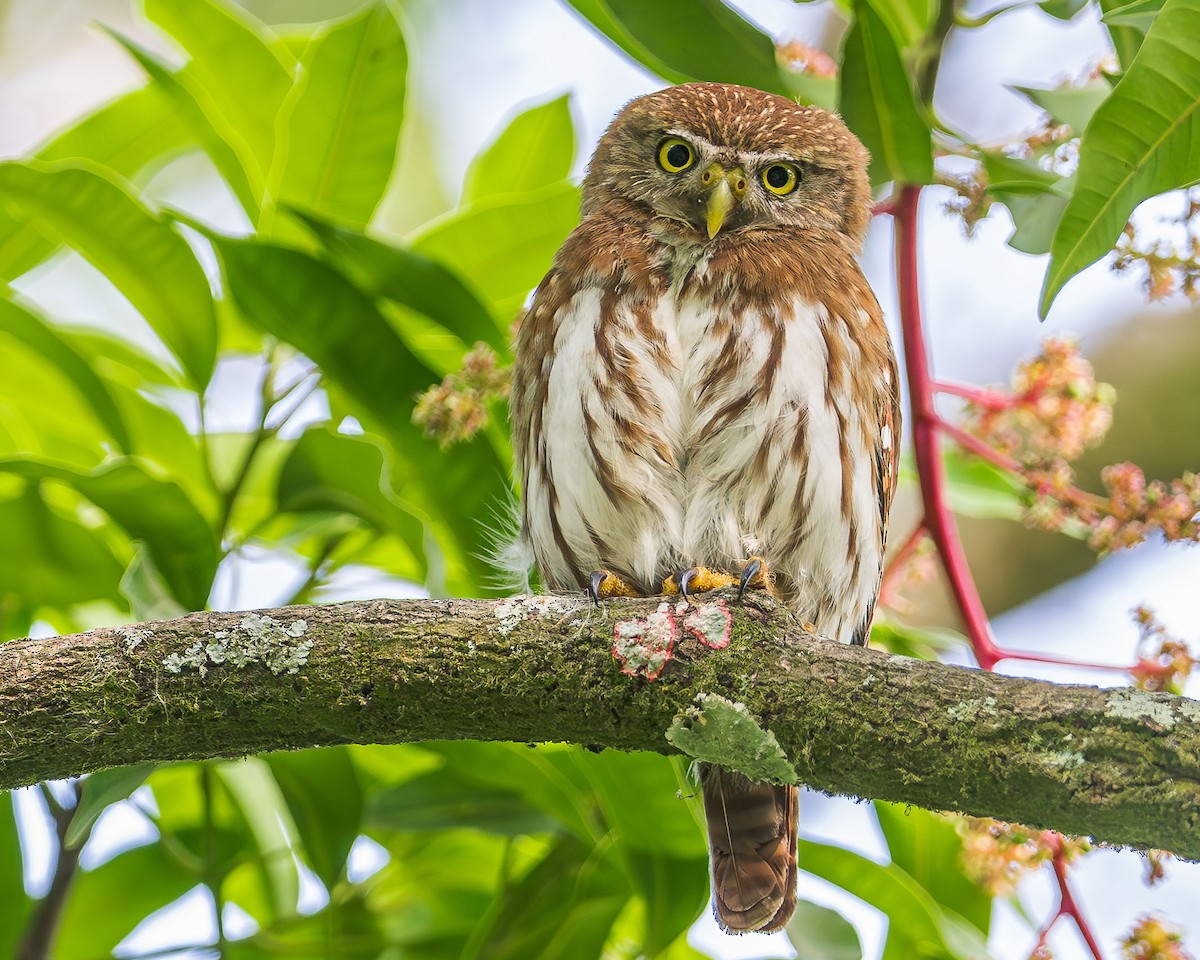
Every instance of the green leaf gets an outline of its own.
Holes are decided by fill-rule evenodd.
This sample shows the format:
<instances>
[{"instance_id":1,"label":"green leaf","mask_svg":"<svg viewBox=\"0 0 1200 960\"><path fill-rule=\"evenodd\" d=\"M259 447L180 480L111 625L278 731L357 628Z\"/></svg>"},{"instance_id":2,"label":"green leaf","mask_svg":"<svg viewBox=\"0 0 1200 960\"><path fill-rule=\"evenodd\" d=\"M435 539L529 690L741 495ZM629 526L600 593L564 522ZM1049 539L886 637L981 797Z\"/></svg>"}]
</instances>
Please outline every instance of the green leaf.
<instances>
[{"instance_id":1,"label":"green leaf","mask_svg":"<svg viewBox=\"0 0 1200 960\"><path fill-rule=\"evenodd\" d=\"M141 45L111 28L105 29L135 59L150 78L159 98L170 105L172 116L186 128L188 134L204 151L237 198L247 215L254 219L258 216L262 186L252 187L249 171L256 171L255 161L248 157L244 160L230 143L218 133L200 101L194 76L184 70L172 70L167 63Z\"/></svg>"},{"instance_id":2,"label":"green leaf","mask_svg":"<svg viewBox=\"0 0 1200 960\"><path fill-rule=\"evenodd\" d=\"M569 755L585 775L595 792L606 822L618 833L621 843L641 852L668 855L679 859L706 858L707 849L704 830L693 806L683 798L697 792L699 786L687 779L680 759L647 752L628 753L609 749L597 754L583 751L570 751Z\"/></svg>"},{"instance_id":3,"label":"green leaf","mask_svg":"<svg viewBox=\"0 0 1200 960\"><path fill-rule=\"evenodd\" d=\"M54 943L54 960L93 960L107 955L150 914L175 900L198 883L199 878L183 867L160 841L126 851L92 870L81 870L73 880Z\"/></svg>"},{"instance_id":4,"label":"green leaf","mask_svg":"<svg viewBox=\"0 0 1200 960\"><path fill-rule=\"evenodd\" d=\"M0 287L0 334L5 334L19 341L60 370L66 383L75 389L121 450L128 452L131 445L129 432L112 394L84 356L42 316L28 307L9 298L12 294L8 288Z\"/></svg>"},{"instance_id":5,"label":"green leaf","mask_svg":"<svg viewBox=\"0 0 1200 960\"><path fill-rule=\"evenodd\" d=\"M363 794L348 750L336 748L274 753L264 757L282 794L296 826L301 844L315 873L329 889L342 877L349 852L360 831L364 803Z\"/></svg>"},{"instance_id":6,"label":"green leaf","mask_svg":"<svg viewBox=\"0 0 1200 960\"><path fill-rule=\"evenodd\" d=\"M489 535L484 524L504 503L508 473L485 436L442 453L410 421L417 394L436 380L436 375L414 355L369 298L330 265L295 250L214 235L232 297L247 320L294 346L319 364L328 382L353 401L353 414L394 444L397 495L429 518L447 558L447 587L460 595L477 590L494 571L487 562Z\"/></svg>"},{"instance_id":7,"label":"green leaf","mask_svg":"<svg viewBox=\"0 0 1200 960\"><path fill-rule=\"evenodd\" d=\"M1131 0L1133 1L1105 11L1101 18L1106 25L1131 27L1144 35L1149 29L1163 6L1164 0Z\"/></svg>"},{"instance_id":8,"label":"green leaf","mask_svg":"<svg viewBox=\"0 0 1200 960\"><path fill-rule=\"evenodd\" d=\"M23 861L14 808L14 794L7 792L0 796L0 901L6 905L0 912L0 956L17 956L16 947L24 933L32 901L25 892L23 876Z\"/></svg>"},{"instance_id":9,"label":"green leaf","mask_svg":"<svg viewBox=\"0 0 1200 960\"><path fill-rule=\"evenodd\" d=\"M212 125L241 158L256 192L261 191L274 152L276 116L292 84L293 63L285 48L271 32L244 9L218 0L141 0L145 16L172 37L191 59L177 75L181 83L195 96Z\"/></svg>"},{"instance_id":10,"label":"green leaf","mask_svg":"<svg viewBox=\"0 0 1200 960\"><path fill-rule=\"evenodd\" d=\"M970 644L962 634L952 630L913 626L897 622L887 622L877 617L871 626L870 641L873 646L880 646L894 654L920 659L937 660L940 653L964 648Z\"/></svg>"},{"instance_id":11,"label":"green leaf","mask_svg":"<svg viewBox=\"0 0 1200 960\"><path fill-rule=\"evenodd\" d=\"M436 322L468 345L481 341L491 345L502 357L509 354L507 324L500 325L494 322L488 310L455 273L435 260L300 213L301 218L320 240L338 267L372 298L384 298L417 312Z\"/></svg>"},{"instance_id":12,"label":"green leaf","mask_svg":"<svg viewBox=\"0 0 1200 960\"><path fill-rule=\"evenodd\" d=\"M527 195L491 197L458 209L427 223L410 239L413 251L449 265L472 285L497 318L507 326L550 267L553 256L579 220L579 189L571 184L558 184Z\"/></svg>"},{"instance_id":13,"label":"green leaf","mask_svg":"<svg viewBox=\"0 0 1200 960\"><path fill-rule=\"evenodd\" d=\"M1036 255L1048 253L1054 233L1069 198L1074 182L1073 178L1064 178L1042 168L1035 161L1012 158L984 152L983 161L988 180L987 193L1007 206L1016 228L1006 242L1016 250Z\"/></svg>"},{"instance_id":14,"label":"green leaf","mask_svg":"<svg viewBox=\"0 0 1200 960\"><path fill-rule=\"evenodd\" d=\"M912 806L877 801L873 804L893 862L919 884L941 905L955 912L985 936L989 931L992 909L992 898L964 874L961 863L963 848L962 840L953 822L941 815Z\"/></svg>"},{"instance_id":15,"label":"green leaf","mask_svg":"<svg viewBox=\"0 0 1200 960\"><path fill-rule=\"evenodd\" d=\"M127 94L97 109L35 150L37 159L52 161L82 157L101 163L122 177L131 178L153 166L164 162L187 145L188 135L184 125L157 90L147 87ZM0 206L0 276L13 279L45 260L55 249L57 244L38 230L27 215L11 212Z\"/></svg>"},{"instance_id":16,"label":"green leaf","mask_svg":"<svg viewBox=\"0 0 1200 960\"><path fill-rule=\"evenodd\" d=\"M381 198L394 165L405 101L407 52L397 21L387 4L369 5L351 17L331 24L312 40L303 56L301 76L284 106L287 135L278 148L287 154L280 173L279 200L355 225L366 224Z\"/></svg>"},{"instance_id":17,"label":"green leaf","mask_svg":"<svg viewBox=\"0 0 1200 960\"><path fill-rule=\"evenodd\" d=\"M696 704L678 713L664 736L670 743L691 757L720 765L744 774L751 779L783 784L797 783L795 769L772 732L761 727L743 704L735 703L715 694L701 694L696 697Z\"/></svg>"},{"instance_id":18,"label":"green leaf","mask_svg":"<svg viewBox=\"0 0 1200 960\"><path fill-rule=\"evenodd\" d=\"M771 39L720 0L656 0L652 4L640 0L567 0L572 7L615 46L671 83L701 80L740 84L787 95L776 65L774 45Z\"/></svg>"},{"instance_id":19,"label":"green leaf","mask_svg":"<svg viewBox=\"0 0 1200 960\"><path fill-rule=\"evenodd\" d=\"M118 586L122 572L122 565L93 531L65 517L48 505L37 483L28 484L16 498L0 500L0 580L5 595L16 598L26 608L69 606L92 600L108 600L121 607Z\"/></svg>"},{"instance_id":20,"label":"green leaf","mask_svg":"<svg viewBox=\"0 0 1200 960\"><path fill-rule=\"evenodd\" d=\"M280 471L277 497L280 510L295 512L330 511L348 513L363 520L381 533L393 533L410 551L411 565L390 571L397 575L418 582L424 580L425 529L422 522L396 495L392 487L391 467L384 449L370 437L348 436L324 427L314 427L302 433Z\"/></svg>"},{"instance_id":21,"label":"green leaf","mask_svg":"<svg viewBox=\"0 0 1200 960\"><path fill-rule=\"evenodd\" d=\"M1043 318L1066 281L1110 251L1135 207L1150 196L1191 184L1200 177L1195 157L1200 149L1200 0L1167 0L1132 64L1107 100L1097 110L1084 133L1075 189L1056 231L1040 305Z\"/></svg>"},{"instance_id":22,"label":"green leaf","mask_svg":"<svg viewBox=\"0 0 1200 960\"><path fill-rule=\"evenodd\" d=\"M899 50L908 50L923 40L933 25L938 13L939 0L868 0L873 10L886 25Z\"/></svg>"},{"instance_id":23,"label":"green leaf","mask_svg":"<svg viewBox=\"0 0 1200 960\"><path fill-rule=\"evenodd\" d=\"M1046 14L1064 21L1070 21L1089 4L1089 0L1042 0L1038 5Z\"/></svg>"},{"instance_id":24,"label":"green leaf","mask_svg":"<svg viewBox=\"0 0 1200 960\"><path fill-rule=\"evenodd\" d=\"M333 900L322 910L310 916L297 917L278 922L248 938L226 944L222 950L225 960L274 960L284 955L290 960L376 960L390 955L387 950L391 945L385 941L379 927L388 918L375 916L367 907L360 894L346 899Z\"/></svg>"},{"instance_id":25,"label":"green leaf","mask_svg":"<svg viewBox=\"0 0 1200 960\"><path fill-rule=\"evenodd\" d=\"M1106 22L1108 15L1123 12L1133 15L1132 19L1139 19L1139 14L1152 12L1155 16L1161 9L1164 0L1149 0L1153 10L1126 10L1142 0L1134 0L1133 4L1120 0L1099 0L1099 5L1102 12L1102 20L1108 33L1122 70L1127 70L1135 58L1153 19L1148 22L1143 18L1139 24Z\"/></svg>"},{"instance_id":26,"label":"green leaf","mask_svg":"<svg viewBox=\"0 0 1200 960\"><path fill-rule=\"evenodd\" d=\"M37 480L53 479L67 484L102 510L133 539L143 541L154 564L175 597L186 610L199 610L205 607L219 559L218 548L211 527L181 488L172 481L155 477L133 458L111 461L88 474L29 459L0 459L0 472Z\"/></svg>"},{"instance_id":27,"label":"green leaf","mask_svg":"<svg viewBox=\"0 0 1200 960\"><path fill-rule=\"evenodd\" d=\"M574 127L571 116L569 95L564 95L546 103L531 107L514 117L491 145L474 159L467 172L463 192L463 202L471 202L493 195L531 192L566 179L570 173L575 151Z\"/></svg>"},{"instance_id":28,"label":"green leaf","mask_svg":"<svg viewBox=\"0 0 1200 960\"><path fill-rule=\"evenodd\" d=\"M927 892L896 864L881 866L849 850L801 839L798 846L799 868L825 879L885 913L889 922L884 957L888 960L907 960L918 956L947 957L957 960L983 960L988 957L986 939L954 914L941 908Z\"/></svg>"},{"instance_id":29,"label":"green leaf","mask_svg":"<svg viewBox=\"0 0 1200 960\"><path fill-rule=\"evenodd\" d=\"M443 768L381 791L372 799L366 820L372 827L404 831L434 831L458 828L470 828L500 835L512 835L555 832L560 827L556 820L530 804L523 795L515 791L485 788L450 769Z\"/></svg>"},{"instance_id":30,"label":"green leaf","mask_svg":"<svg viewBox=\"0 0 1200 960\"><path fill-rule=\"evenodd\" d=\"M957 514L983 519L1020 519L1024 512L1025 487L1021 481L984 460L951 446L943 452L943 462L949 486L951 507ZM916 483L917 477L912 458L905 455L901 463L901 476L905 482Z\"/></svg>"},{"instance_id":31,"label":"green leaf","mask_svg":"<svg viewBox=\"0 0 1200 960\"><path fill-rule=\"evenodd\" d=\"M644 906L644 934L640 945L646 955L656 957L687 932L706 908L710 897L709 862L707 854L683 859L660 853L642 853L622 849L618 835L618 849Z\"/></svg>"},{"instance_id":32,"label":"green leaf","mask_svg":"<svg viewBox=\"0 0 1200 960\"><path fill-rule=\"evenodd\" d=\"M478 926L462 956L464 960L573 960L600 955L611 927L630 896L626 883L612 858L567 834L559 838L546 856L523 879L497 898L491 911Z\"/></svg>"},{"instance_id":33,"label":"green leaf","mask_svg":"<svg viewBox=\"0 0 1200 960\"><path fill-rule=\"evenodd\" d=\"M80 800L73 813L65 837L66 847L77 847L87 840L95 823L103 812L112 804L127 799L137 787L141 786L158 765L157 763L144 763L130 766L107 769L91 774L84 781Z\"/></svg>"},{"instance_id":34,"label":"green leaf","mask_svg":"<svg viewBox=\"0 0 1200 960\"><path fill-rule=\"evenodd\" d=\"M1095 79L1081 86L1072 87L1044 88L1014 85L1009 88L1021 93L1057 121L1068 125L1077 133L1082 133L1096 111L1111 93L1112 88L1104 79Z\"/></svg>"},{"instance_id":35,"label":"green leaf","mask_svg":"<svg viewBox=\"0 0 1200 960\"><path fill-rule=\"evenodd\" d=\"M855 0L855 23L845 41L842 66L840 109L844 120L860 138L871 153L870 179L873 185L888 181L922 184L931 182L933 177L931 135L929 123L920 107L893 37L868 0Z\"/></svg>"},{"instance_id":36,"label":"green leaf","mask_svg":"<svg viewBox=\"0 0 1200 960\"><path fill-rule=\"evenodd\" d=\"M254 839L257 871L268 898L272 919L295 916L299 893L299 877L288 840L289 832L295 834L295 827L279 787L266 763L260 758L247 758L243 760L222 762L212 765L215 775L228 792Z\"/></svg>"},{"instance_id":37,"label":"green leaf","mask_svg":"<svg viewBox=\"0 0 1200 960\"><path fill-rule=\"evenodd\" d=\"M36 218L40 226L84 256L128 299L178 358L195 386L203 387L211 376L215 362L216 322L208 280L186 241L171 225L141 205L127 187L97 165L81 162L48 164L34 161L0 163L0 198Z\"/></svg>"},{"instance_id":38,"label":"green leaf","mask_svg":"<svg viewBox=\"0 0 1200 960\"><path fill-rule=\"evenodd\" d=\"M799 900L796 904L796 911L786 928L787 937L801 960L861 960L864 953L855 927L836 911L806 900Z\"/></svg>"}]
</instances>

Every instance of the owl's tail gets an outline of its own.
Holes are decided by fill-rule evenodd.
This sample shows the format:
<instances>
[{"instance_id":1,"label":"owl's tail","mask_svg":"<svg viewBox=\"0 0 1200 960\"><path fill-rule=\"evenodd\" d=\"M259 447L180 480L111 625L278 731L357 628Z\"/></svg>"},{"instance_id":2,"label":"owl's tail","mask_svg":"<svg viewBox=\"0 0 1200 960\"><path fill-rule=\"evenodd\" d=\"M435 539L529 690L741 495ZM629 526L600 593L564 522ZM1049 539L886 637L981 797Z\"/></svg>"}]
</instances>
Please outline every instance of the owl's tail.
<instances>
[{"instance_id":1,"label":"owl's tail","mask_svg":"<svg viewBox=\"0 0 1200 960\"><path fill-rule=\"evenodd\" d=\"M699 770L708 830L715 915L722 928L731 933L770 932L784 928L796 906L798 789L753 781L738 773L709 764L699 764Z\"/></svg>"}]
</instances>

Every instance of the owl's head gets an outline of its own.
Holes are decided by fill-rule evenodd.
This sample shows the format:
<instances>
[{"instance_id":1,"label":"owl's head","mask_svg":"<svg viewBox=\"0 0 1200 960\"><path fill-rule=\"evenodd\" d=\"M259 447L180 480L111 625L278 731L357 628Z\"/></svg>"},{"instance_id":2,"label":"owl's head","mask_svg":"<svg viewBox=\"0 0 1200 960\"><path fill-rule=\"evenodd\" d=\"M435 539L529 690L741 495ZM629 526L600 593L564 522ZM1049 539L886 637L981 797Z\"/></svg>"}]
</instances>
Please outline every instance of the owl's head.
<instances>
[{"instance_id":1,"label":"owl's head","mask_svg":"<svg viewBox=\"0 0 1200 960\"><path fill-rule=\"evenodd\" d=\"M713 83L688 83L636 98L621 110L599 142L583 184L584 216L616 197L708 241L735 231L783 229L796 234L814 230L845 235L858 247L865 232L872 200L867 173L869 154L840 118L816 107L800 105L784 97L741 86Z\"/></svg>"}]
</instances>

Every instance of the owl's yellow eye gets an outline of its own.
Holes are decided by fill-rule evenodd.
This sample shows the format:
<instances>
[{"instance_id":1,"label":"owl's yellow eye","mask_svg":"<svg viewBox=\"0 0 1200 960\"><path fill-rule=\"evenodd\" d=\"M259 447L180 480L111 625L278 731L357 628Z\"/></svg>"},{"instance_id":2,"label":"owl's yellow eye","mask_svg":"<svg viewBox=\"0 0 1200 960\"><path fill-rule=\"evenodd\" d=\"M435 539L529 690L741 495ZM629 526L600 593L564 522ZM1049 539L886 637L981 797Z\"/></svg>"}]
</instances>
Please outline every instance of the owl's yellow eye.
<instances>
[{"instance_id":1,"label":"owl's yellow eye","mask_svg":"<svg viewBox=\"0 0 1200 960\"><path fill-rule=\"evenodd\" d=\"M795 190L800 178L798 169L793 164L777 163L764 169L761 175L762 181L767 190L774 194L781 196L789 194Z\"/></svg>"},{"instance_id":2,"label":"owl's yellow eye","mask_svg":"<svg viewBox=\"0 0 1200 960\"><path fill-rule=\"evenodd\" d=\"M680 173L693 165L695 158L692 148L684 141L678 138L668 138L660 145L658 153L658 160L661 167L665 170L672 173Z\"/></svg>"}]
</instances>

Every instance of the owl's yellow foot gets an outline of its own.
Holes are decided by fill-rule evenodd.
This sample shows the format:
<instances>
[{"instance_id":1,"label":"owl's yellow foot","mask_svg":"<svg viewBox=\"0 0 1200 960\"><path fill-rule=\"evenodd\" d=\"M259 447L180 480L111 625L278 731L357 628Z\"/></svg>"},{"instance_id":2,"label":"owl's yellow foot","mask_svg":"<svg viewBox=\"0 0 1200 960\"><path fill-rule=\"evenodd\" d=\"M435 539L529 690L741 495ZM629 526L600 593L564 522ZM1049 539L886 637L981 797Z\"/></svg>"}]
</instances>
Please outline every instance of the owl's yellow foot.
<instances>
[{"instance_id":1,"label":"owl's yellow foot","mask_svg":"<svg viewBox=\"0 0 1200 960\"><path fill-rule=\"evenodd\" d=\"M731 575L701 566L697 566L677 573L666 578L663 583L662 593L669 596L680 595L687 600L692 594L711 591L723 587L732 586L736 581Z\"/></svg>"},{"instance_id":2,"label":"owl's yellow foot","mask_svg":"<svg viewBox=\"0 0 1200 960\"><path fill-rule=\"evenodd\" d=\"M633 587L616 574L606 570L598 570L590 573L587 591L593 602L598 604L600 600L615 597L633 598L639 595Z\"/></svg>"},{"instance_id":3,"label":"owl's yellow foot","mask_svg":"<svg viewBox=\"0 0 1200 960\"><path fill-rule=\"evenodd\" d=\"M772 596L776 595L774 585L774 581L766 561L762 556L752 556L743 564L738 586L738 600L742 599L746 589L762 589Z\"/></svg>"}]
</instances>

